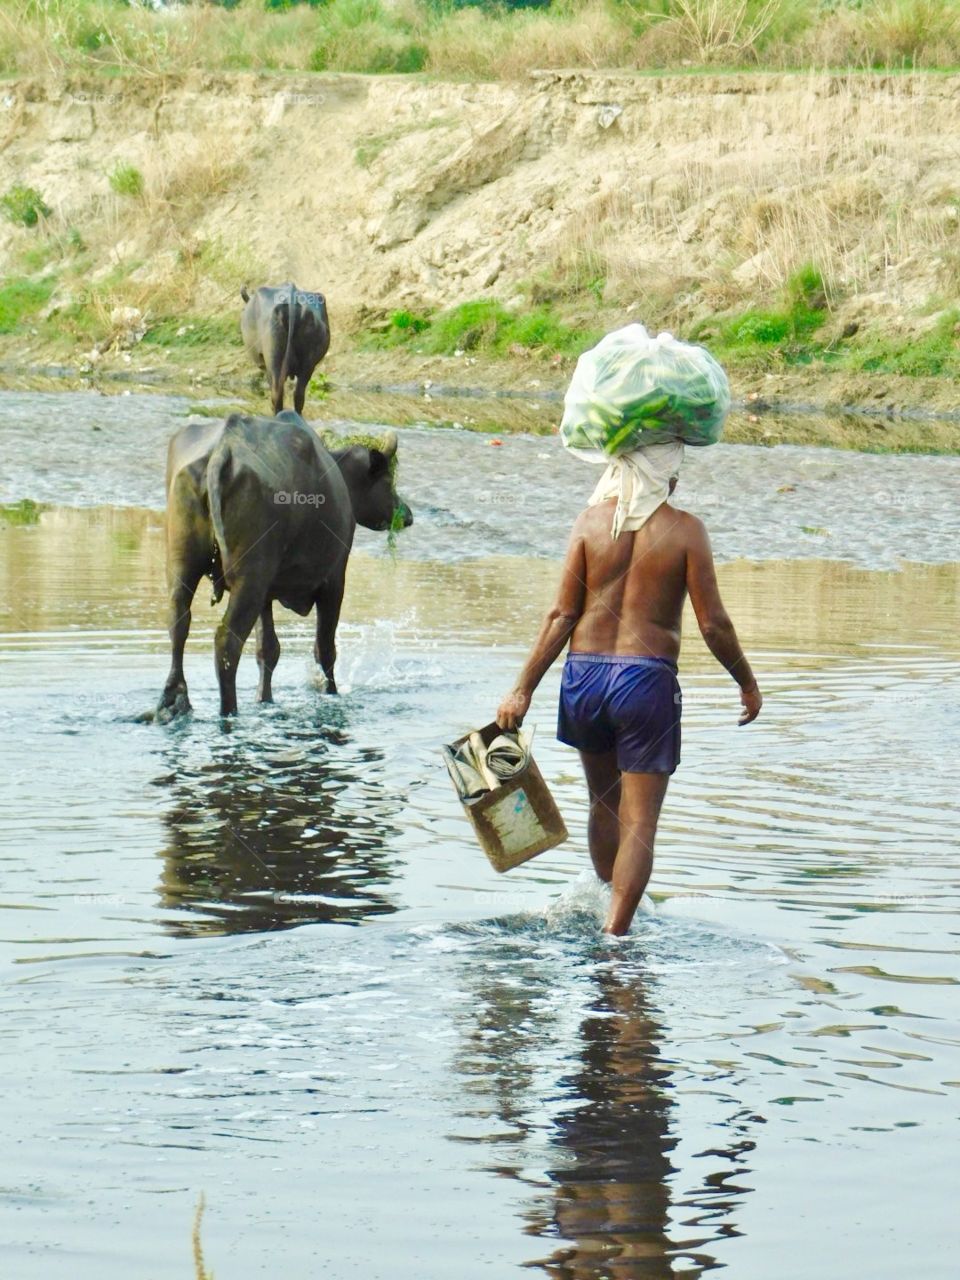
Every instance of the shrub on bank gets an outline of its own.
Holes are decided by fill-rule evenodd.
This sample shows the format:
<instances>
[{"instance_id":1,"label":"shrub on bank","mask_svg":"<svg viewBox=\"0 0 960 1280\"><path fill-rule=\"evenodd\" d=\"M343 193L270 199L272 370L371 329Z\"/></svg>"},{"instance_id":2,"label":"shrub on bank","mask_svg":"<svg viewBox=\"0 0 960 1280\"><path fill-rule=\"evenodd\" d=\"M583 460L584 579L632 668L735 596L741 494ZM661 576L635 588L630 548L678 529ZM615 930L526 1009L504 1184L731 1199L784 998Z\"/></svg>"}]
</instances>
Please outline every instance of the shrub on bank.
<instances>
[{"instance_id":1,"label":"shrub on bank","mask_svg":"<svg viewBox=\"0 0 960 1280\"><path fill-rule=\"evenodd\" d=\"M109 177L109 185L116 194L132 197L142 196L144 191L144 181L142 173L134 166L121 162L116 165Z\"/></svg>"},{"instance_id":2,"label":"shrub on bank","mask_svg":"<svg viewBox=\"0 0 960 1280\"><path fill-rule=\"evenodd\" d=\"M52 212L37 189L17 183L4 195L0 198L0 210L7 221L27 227L35 227L41 219L49 217Z\"/></svg>"}]
</instances>

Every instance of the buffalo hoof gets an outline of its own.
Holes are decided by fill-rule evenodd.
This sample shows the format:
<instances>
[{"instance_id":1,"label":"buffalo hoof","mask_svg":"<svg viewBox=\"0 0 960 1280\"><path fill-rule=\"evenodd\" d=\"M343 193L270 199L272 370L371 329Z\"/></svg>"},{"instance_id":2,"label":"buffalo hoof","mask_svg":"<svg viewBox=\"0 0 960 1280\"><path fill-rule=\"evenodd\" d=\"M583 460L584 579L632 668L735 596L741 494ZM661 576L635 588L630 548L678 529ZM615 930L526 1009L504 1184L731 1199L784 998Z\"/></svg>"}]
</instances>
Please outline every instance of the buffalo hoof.
<instances>
[{"instance_id":1,"label":"buffalo hoof","mask_svg":"<svg viewBox=\"0 0 960 1280\"><path fill-rule=\"evenodd\" d=\"M185 688L164 693L156 711L156 723L161 724L167 724L178 718L191 712L192 708Z\"/></svg>"}]
</instances>

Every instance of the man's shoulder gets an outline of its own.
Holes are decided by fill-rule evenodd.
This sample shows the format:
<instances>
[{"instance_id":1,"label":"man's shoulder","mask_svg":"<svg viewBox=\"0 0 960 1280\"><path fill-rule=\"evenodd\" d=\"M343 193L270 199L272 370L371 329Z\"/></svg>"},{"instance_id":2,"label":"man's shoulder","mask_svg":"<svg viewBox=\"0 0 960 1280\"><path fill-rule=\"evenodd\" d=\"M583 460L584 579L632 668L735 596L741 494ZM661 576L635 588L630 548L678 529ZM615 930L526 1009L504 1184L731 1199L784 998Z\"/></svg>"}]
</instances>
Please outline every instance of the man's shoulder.
<instances>
[{"instance_id":1,"label":"man's shoulder","mask_svg":"<svg viewBox=\"0 0 960 1280\"><path fill-rule=\"evenodd\" d=\"M612 514L617 500L612 498L603 502L586 507L577 516L572 527L572 536L577 537L589 538L595 533L609 533ZM653 514L651 520L661 521L667 519L678 534L694 537L702 537L706 531L705 525L696 515L665 501Z\"/></svg>"},{"instance_id":2,"label":"man's shoulder","mask_svg":"<svg viewBox=\"0 0 960 1280\"><path fill-rule=\"evenodd\" d=\"M615 506L615 499L588 506L581 510L574 521L572 528L573 533L585 536L595 529L605 528L609 531L611 519L611 513Z\"/></svg>"},{"instance_id":3,"label":"man's shoulder","mask_svg":"<svg viewBox=\"0 0 960 1280\"><path fill-rule=\"evenodd\" d=\"M676 522L674 535L679 545L682 545L686 554L698 558L712 555L708 530L704 522L697 516L690 512L677 508L672 508L675 515L680 518Z\"/></svg>"},{"instance_id":4,"label":"man's shoulder","mask_svg":"<svg viewBox=\"0 0 960 1280\"><path fill-rule=\"evenodd\" d=\"M663 504L676 520L677 527L682 531L686 531L694 535L700 535L706 531L706 527L701 519L687 510L677 507L672 504Z\"/></svg>"}]
</instances>

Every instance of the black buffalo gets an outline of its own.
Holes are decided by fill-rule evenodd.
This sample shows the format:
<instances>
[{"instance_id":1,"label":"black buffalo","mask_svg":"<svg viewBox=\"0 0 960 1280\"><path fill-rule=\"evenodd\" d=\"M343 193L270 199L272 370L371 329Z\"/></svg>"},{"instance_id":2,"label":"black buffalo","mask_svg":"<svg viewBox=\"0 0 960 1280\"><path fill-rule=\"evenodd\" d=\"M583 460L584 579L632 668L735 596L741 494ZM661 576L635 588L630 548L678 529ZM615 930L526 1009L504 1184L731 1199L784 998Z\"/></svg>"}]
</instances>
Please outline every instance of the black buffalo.
<instances>
[{"instance_id":1,"label":"black buffalo","mask_svg":"<svg viewBox=\"0 0 960 1280\"><path fill-rule=\"evenodd\" d=\"M162 722L190 709L182 657L191 621L191 603L202 576L211 576L215 601L227 590L231 596L214 642L222 715L236 712L236 670L245 641L256 623L260 702L272 700L271 680L280 652L272 615L273 600L303 616L317 608L315 657L325 676L327 692L335 693L335 637L343 595L347 562L357 523L376 531L413 523L411 513L394 489L391 463L397 447L396 434L390 431L379 449L353 445L330 453L300 416L289 409L272 419L233 414L223 423L188 424L170 440L167 468L167 572L170 595L171 669L159 703L158 717Z\"/></svg>"},{"instance_id":2,"label":"black buffalo","mask_svg":"<svg viewBox=\"0 0 960 1280\"><path fill-rule=\"evenodd\" d=\"M301 290L291 283L275 287L262 285L250 294L245 286L240 290L245 306L241 315L241 333L246 349L258 366L266 371L270 379L272 413L277 414L282 410L286 380L295 378L294 406L298 414L303 412L306 389L315 368L330 346L330 332L325 300L321 293Z\"/></svg>"}]
</instances>

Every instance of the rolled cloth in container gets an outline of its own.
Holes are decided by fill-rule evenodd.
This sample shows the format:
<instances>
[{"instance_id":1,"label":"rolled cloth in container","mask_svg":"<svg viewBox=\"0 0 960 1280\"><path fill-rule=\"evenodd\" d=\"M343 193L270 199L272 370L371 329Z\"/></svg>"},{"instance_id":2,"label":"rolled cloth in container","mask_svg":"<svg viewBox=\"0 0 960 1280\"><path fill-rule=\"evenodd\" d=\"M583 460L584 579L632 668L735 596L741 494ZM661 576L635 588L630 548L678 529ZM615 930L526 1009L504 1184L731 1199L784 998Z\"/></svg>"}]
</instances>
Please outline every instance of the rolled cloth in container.
<instances>
[{"instance_id":1,"label":"rolled cloth in container","mask_svg":"<svg viewBox=\"0 0 960 1280\"><path fill-rule=\"evenodd\" d=\"M670 480L678 474L684 455L684 446L679 440L667 443L650 445L617 457L609 464L589 500L588 505L593 506L613 498L618 499L610 532L615 540L623 530L634 531L642 528L653 512L668 499Z\"/></svg>"},{"instance_id":2,"label":"rolled cloth in container","mask_svg":"<svg viewBox=\"0 0 960 1280\"><path fill-rule=\"evenodd\" d=\"M529 758L529 746L521 742L517 734L501 734L490 743L485 752L486 766L495 777L502 780L512 777L526 765Z\"/></svg>"},{"instance_id":3,"label":"rolled cloth in container","mask_svg":"<svg viewBox=\"0 0 960 1280\"><path fill-rule=\"evenodd\" d=\"M522 771L530 763L532 734L510 731L497 734L488 744L484 739L484 732L479 730L471 733L454 745L443 747L448 768L462 800L468 801L498 788L500 784Z\"/></svg>"}]
</instances>

